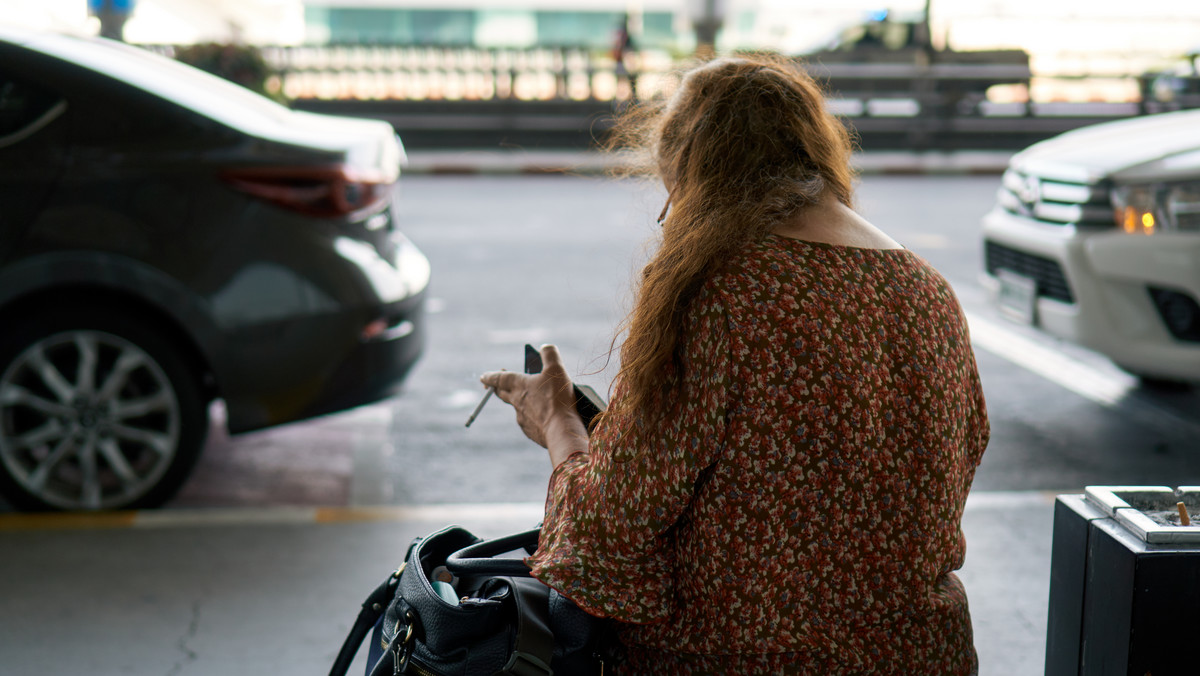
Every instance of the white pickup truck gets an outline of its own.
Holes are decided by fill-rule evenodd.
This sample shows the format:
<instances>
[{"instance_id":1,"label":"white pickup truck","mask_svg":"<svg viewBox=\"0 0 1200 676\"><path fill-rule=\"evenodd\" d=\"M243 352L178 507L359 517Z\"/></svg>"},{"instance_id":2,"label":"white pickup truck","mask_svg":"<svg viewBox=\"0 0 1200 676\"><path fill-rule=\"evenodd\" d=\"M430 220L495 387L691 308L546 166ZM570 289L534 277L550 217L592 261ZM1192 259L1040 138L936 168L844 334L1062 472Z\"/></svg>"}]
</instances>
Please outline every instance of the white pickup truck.
<instances>
[{"instance_id":1,"label":"white pickup truck","mask_svg":"<svg viewBox=\"0 0 1200 676\"><path fill-rule=\"evenodd\" d=\"M1032 146L1014 156L1001 182L996 205L983 219L985 266L983 283L994 303L1010 318L1097 351L1150 386L1200 381L1200 109L1100 124L1072 131Z\"/></svg>"}]
</instances>

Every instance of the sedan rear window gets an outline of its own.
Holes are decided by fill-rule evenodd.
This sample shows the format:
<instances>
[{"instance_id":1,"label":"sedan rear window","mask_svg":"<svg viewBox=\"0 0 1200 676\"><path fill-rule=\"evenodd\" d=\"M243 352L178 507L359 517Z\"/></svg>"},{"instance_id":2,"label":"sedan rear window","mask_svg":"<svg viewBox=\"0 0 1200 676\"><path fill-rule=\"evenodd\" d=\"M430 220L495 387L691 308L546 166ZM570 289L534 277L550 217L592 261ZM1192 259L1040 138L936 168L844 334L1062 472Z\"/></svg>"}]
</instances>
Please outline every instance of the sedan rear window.
<instances>
[{"instance_id":1,"label":"sedan rear window","mask_svg":"<svg viewBox=\"0 0 1200 676\"><path fill-rule=\"evenodd\" d=\"M211 119L255 135L268 134L291 113L287 108L231 82L140 48L115 42L84 39L65 35L43 34L21 40L25 47L70 61L196 111ZM7 37L0 30L0 39Z\"/></svg>"}]
</instances>

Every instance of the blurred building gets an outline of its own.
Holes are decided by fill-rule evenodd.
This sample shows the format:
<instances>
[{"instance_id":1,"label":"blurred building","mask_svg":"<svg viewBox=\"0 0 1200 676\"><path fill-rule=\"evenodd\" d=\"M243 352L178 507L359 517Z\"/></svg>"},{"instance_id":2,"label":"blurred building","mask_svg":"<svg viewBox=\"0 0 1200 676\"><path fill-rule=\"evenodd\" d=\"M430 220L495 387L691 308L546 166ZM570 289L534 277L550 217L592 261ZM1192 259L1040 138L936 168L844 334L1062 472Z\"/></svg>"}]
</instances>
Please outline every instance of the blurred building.
<instances>
[{"instance_id":1,"label":"blurred building","mask_svg":"<svg viewBox=\"0 0 1200 676\"><path fill-rule=\"evenodd\" d=\"M578 46L604 49L611 45L615 28L627 13L638 48L688 53L695 45L696 22L708 20L719 26L718 49L766 48L791 53L800 53L830 40L844 27L858 22L882 7L921 10L924 0L843 0L833 3L816 0L304 0L307 43L377 43L513 48Z\"/></svg>"},{"instance_id":2,"label":"blurred building","mask_svg":"<svg viewBox=\"0 0 1200 676\"><path fill-rule=\"evenodd\" d=\"M680 37L689 32L682 0L577 0L573 1L555 0L476 0L468 2L425 0L305 0L306 41L312 43L374 43L431 46L504 48L559 47L608 48L626 13L630 14L631 30L641 47L673 49L679 45Z\"/></svg>"},{"instance_id":3,"label":"blurred building","mask_svg":"<svg viewBox=\"0 0 1200 676\"><path fill-rule=\"evenodd\" d=\"M132 4L132 11L124 27L124 38L127 42L147 44L189 44L201 42L243 42L261 44L297 44L305 39L304 4L302 0L125 0ZM4 10L0 17L0 23L40 29L95 34L99 33L99 20L89 14L89 0L0 0Z\"/></svg>"},{"instance_id":4,"label":"blurred building","mask_svg":"<svg viewBox=\"0 0 1200 676\"><path fill-rule=\"evenodd\" d=\"M925 0L590 0L134 0L135 8L123 30L126 41L145 44L186 44L209 41L264 45L337 44L402 44L422 46L503 48L580 47L599 50L610 47L618 24L627 12L638 48L688 54L695 45L694 23L709 12L719 16L718 52L744 48L774 49L789 54L808 53L837 40L846 30L884 9L899 17L924 10ZM1117 76L1171 67L1176 59L1200 45L1200 3L1195 0L1156 0L1150 3L1081 3L1076 0L932 0L930 25L933 44L962 50L1021 48L1031 53L1034 73ZM1 0L0 22L49 29L98 33L98 20L87 15L88 0Z\"/></svg>"},{"instance_id":5,"label":"blurred building","mask_svg":"<svg viewBox=\"0 0 1200 676\"><path fill-rule=\"evenodd\" d=\"M404 44L453 47L519 48L570 47L610 48L616 28L628 13L637 47L685 53L694 47L694 21L713 14L719 23L718 46L723 49L757 47L797 53L834 35L841 26L860 20L868 10L879 7L879 0L842 0L838 3L796 2L792 0L134 0L135 8L124 30L126 41L147 44L186 44L209 41L280 45L315 44ZM87 0L2 0L6 6L0 21L44 29L98 33L96 18L87 16ZM923 0L891 0L887 6L919 6Z\"/></svg>"}]
</instances>

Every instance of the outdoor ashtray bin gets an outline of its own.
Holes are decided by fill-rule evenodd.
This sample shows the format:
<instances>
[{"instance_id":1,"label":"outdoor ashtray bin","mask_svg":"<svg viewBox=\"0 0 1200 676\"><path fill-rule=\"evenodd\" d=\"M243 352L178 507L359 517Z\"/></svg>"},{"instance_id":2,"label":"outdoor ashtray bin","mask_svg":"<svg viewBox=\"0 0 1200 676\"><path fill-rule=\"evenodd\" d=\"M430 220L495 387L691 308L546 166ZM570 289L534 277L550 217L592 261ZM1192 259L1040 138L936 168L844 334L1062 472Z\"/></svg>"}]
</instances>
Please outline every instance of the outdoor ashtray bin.
<instances>
[{"instance_id":1,"label":"outdoor ashtray bin","mask_svg":"<svg viewBox=\"0 0 1200 676\"><path fill-rule=\"evenodd\" d=\"M1200 675L1200 486L1173 489L1162 486L1088 486L1083 495L1058 495L1054 512L1045 676L1093 676L1098 675L1161 676ZM1197 520L1182 526L1178 502Z\"/></svg>"}]
</instances>

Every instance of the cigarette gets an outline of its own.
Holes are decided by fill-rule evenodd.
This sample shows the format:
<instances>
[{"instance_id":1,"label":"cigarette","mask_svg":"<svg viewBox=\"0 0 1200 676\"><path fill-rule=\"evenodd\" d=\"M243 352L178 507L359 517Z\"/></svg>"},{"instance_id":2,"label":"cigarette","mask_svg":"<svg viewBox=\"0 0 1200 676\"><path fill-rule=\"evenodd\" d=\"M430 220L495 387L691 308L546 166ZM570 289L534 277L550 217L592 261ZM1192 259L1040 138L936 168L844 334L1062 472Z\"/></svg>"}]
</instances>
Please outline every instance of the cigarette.
<instances>
[{"instance_id":1,"label":"cigarette","mask_svg":"<svg viewBox=\"0 0 1200 676\"><path fill-rule=\"evenodd\" d=\"M496 387L489 387L485 394L467 420L464 425L469 428L487 402L496 391Z\"/></svg>"},{"instance_id":2,"label":"cigarette","mask_svg":"<svg viewBox=\"0 0 1200 676\"><path fill-rule=\"evenodd\" d=\"M1190 519L1185 503L1181 501L1177 503L1177 507L1180 518L1181 525L1186 526L1190 526Z\"/></svg>"}]
</instances>

